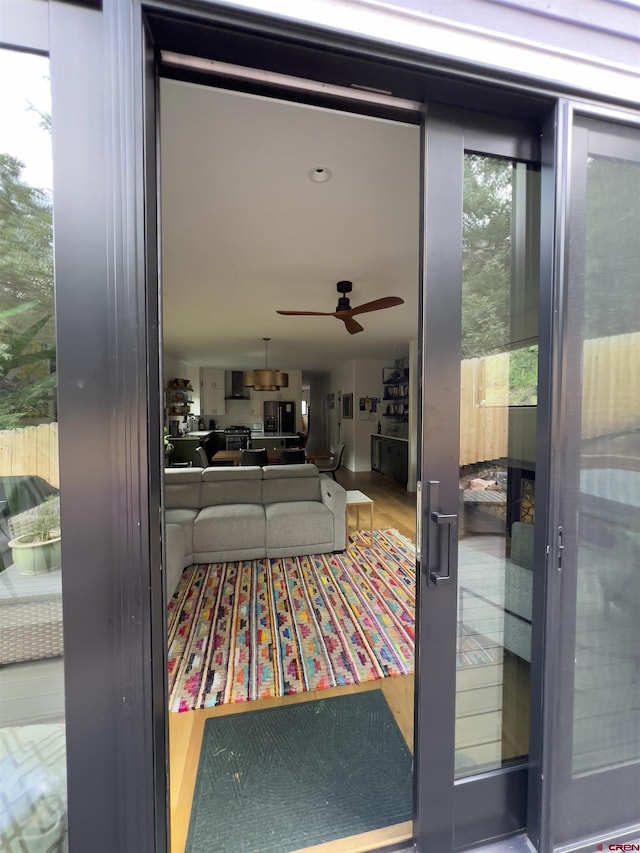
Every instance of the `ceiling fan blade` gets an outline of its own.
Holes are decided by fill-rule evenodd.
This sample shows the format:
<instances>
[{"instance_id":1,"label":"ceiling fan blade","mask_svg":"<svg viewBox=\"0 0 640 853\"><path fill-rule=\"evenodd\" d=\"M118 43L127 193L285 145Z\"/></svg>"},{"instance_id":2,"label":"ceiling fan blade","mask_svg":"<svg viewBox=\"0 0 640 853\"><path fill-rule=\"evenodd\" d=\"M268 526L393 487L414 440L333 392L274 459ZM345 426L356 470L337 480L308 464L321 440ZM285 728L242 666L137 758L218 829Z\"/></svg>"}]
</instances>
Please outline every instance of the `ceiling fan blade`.
<instances>
[{"instance_id":1,"label":"ceiling fan blade","mask_svg":"<svg viewBox=\"0 0 640 853\"><path fill-rule=\"evenodd\" d=\"M287 310L277 310L276 313L283 315L291 315L322 316L332 316L333 312L302 311Z\"/></svg>"},{"instance_id":2,"label":"ceiling fan blade","mask_svg":"<svg viewBox=\"0 0 640 853\"><path fill-rule=\"evenodd\" d=\"M350 309L350 314L353 315L375 311L388 308L399 305L404 303L404 300L398 297L385 297L366 303L354 307Z\"/></svg>"},{"instance_id":3,"label":"ceiling fan blade","mask_svg":"<svg viewBox=\"0 0 640 853\"><path fill-rule=\"evenodd\" d=\"M348 314L345 312L341 312L333 314L338 318L343 321L346 327L347 331L351 334L355 334L364 330L363 326L362 326Z\"/></svg>"}]
</instances>

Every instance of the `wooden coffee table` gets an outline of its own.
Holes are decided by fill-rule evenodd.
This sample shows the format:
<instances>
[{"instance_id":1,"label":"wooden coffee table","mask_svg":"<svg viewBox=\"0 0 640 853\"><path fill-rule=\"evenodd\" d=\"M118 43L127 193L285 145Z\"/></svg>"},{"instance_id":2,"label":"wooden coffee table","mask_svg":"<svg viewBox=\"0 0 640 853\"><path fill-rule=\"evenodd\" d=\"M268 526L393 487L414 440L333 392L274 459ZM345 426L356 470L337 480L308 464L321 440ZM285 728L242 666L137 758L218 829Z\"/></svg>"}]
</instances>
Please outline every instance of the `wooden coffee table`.
<instances>
[{"instance_id":1,"label":"wooden coffee table","mask_svg":"<svg viewBox=\"0 0 640 853\"><path fill-rule=\"evenodd\" d=\"M345 517L346 531L348 536L349 522L349 510L354 507L356 511L356 521L357 529L360 529L360 512L361 508L368 508L369 516L369 522L368 527L370 534L370 541L372 549L375 544L373 531L374 529L374 520L373 516L374 506L374 501L360 490L348 490L346 493L346 502Z\"/></svg>"}]
</instances>

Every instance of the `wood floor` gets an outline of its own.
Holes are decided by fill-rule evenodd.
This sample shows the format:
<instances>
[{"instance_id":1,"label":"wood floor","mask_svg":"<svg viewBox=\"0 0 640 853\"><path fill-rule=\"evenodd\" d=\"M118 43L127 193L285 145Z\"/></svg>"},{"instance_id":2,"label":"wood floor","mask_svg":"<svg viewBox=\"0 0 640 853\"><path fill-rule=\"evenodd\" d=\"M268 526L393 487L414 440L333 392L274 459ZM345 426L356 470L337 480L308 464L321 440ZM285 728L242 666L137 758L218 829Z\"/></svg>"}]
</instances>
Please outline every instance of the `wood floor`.
<instances>
[{"instance_id":1,"label":"wood floor","mask_svg":"<svg viewBox=\"0 0 640 853\"><path fill-rule=\"evenodd\" d=\"M184 853L204 725L207 718L256 710L264 708L377 689L382 690L409 748L413 748L414 679L412 675L326 690L178 714L169 713L171 848L172 853ZM374 528L393 528L415 542L416 510L416 497L401 486L373 472L355 473L340 469L337 480L348 490L359 489L375 501ZM408 840L412 834L411 822L305 849L305 853L357 853ZM504 715L503 724L510 729L502 735L511 755L525 753L528 734L528 698L523 704L522 697L528 694L528 669L524 672L520 669L513 681L519 688L520 703L525 705L521 713ZM512 683L509 671L505 668L503 679Z\"/></svg>"}]
</instances>

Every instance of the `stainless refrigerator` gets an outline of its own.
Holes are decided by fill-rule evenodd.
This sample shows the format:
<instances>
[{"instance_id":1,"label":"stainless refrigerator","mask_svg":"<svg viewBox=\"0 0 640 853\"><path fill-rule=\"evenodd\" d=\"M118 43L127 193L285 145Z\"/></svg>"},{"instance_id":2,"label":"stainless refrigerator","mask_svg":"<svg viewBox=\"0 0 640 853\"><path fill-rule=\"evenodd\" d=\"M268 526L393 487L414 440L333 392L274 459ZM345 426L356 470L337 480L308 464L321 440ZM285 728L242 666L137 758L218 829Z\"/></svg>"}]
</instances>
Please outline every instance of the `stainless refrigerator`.
<instances>
[{"instance_id":1,"label":"stainless refrigerator","mask_svg":"<svg viewBox=\"0 0 640 853\"><path fill-rule=\"evenodd\" d=\"M264 401L264 408L263 429L264 433L279 434L296 433L295 408L295 401Z\"/></svg>"}]
</instances>

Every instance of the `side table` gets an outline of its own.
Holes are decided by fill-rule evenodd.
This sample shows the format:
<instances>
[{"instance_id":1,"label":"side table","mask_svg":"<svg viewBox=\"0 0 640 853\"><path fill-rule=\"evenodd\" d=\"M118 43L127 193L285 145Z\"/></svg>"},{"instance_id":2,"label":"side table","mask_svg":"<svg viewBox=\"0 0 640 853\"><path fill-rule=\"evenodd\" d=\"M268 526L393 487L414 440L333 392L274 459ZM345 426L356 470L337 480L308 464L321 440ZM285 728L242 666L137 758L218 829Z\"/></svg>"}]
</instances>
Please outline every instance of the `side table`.
<instances>
[{"instance_id":1,"label":"side table","mask_svg":"<svg viewBox=\"0 0 640 853\"><path fill-rule=\"evenodd\" d=\"M359 530L360 524L360 509L367 506L369 513L369 523L368 527L370 534L370 541L372 549L375 544L374 536L373 532L374 528L373 512L374 508L374 501L360 490L351 490L346 492L346 498L345 519L347 535L349 528L349 510L354 507L356 511L356 524Z\"/></svg>"}]
</instances>

